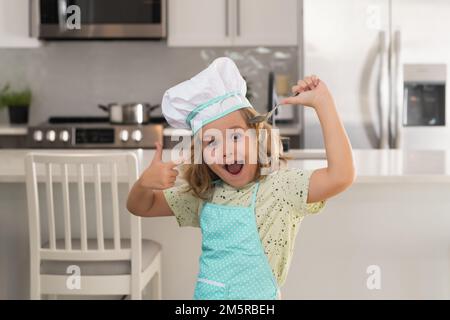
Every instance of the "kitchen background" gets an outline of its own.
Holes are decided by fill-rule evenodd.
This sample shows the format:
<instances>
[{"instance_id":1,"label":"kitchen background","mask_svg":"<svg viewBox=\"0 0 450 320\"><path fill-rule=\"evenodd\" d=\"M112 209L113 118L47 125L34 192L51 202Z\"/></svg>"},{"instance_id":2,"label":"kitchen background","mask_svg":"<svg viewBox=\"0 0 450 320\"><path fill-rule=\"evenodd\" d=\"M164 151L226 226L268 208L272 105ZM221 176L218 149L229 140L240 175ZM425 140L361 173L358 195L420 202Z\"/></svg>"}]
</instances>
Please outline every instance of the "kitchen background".
<instances>
[{"instance_id":1,"label":"kitchen background","mask_svg":"<svg viewBox=\"0 0 450 320\"><path fill-rule=\"evenodd\" d=\"M165 90L174 85L189 78L204 68L218 56L229 56L236 62L242 74L248 81L253 94L252 102L256 109L263 112L267 107L268 73L275 70L283 72L293 81L298 77L298 47L199 48L176 48L168 47L166 41L148 41L104 42L53 42L45 43L40 47L32 49L0 49L0 85L8 82L17 87L29 86L33 93L33 100L30 110L30 124L46 121L49 116L61 115L104 116L104 112L97 107L98 103L148 101L153 104L160 103ZM6 108L0 111L0 122L8 123ZM161 115L161 110L157 109L153 115Z\"/></svg>"}]
</instances>

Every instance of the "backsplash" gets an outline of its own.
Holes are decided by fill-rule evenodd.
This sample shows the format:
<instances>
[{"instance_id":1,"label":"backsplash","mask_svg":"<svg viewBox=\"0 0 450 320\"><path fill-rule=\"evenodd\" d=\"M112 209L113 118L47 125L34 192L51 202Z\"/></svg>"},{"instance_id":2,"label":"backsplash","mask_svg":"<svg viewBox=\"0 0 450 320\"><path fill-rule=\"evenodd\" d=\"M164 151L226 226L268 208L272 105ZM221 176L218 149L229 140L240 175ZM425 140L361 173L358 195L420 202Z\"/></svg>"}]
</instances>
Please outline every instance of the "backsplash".
<instances>
[{"instance_id":1,"label":"backsplash","mask_svg":"<svg viewBox=\"0 0 450 320\"><path fill-rule=\"evenodd\" d=\"M34 124L44 121L51 115L84 115L101 116L105 113L96 107L99 103L145 101L155 104L160 103L162 96L166 89L195 75L218 56L230 56L237 64L242 74L247 80L253 97L251 101L256 109L264 111L267 104L267 88L268 72L274 69L286 72L293 83L297 79L298 69L298 47L290 47L206 48L168 48L165 42L49 42L36 49L0 49L0 86L9 81L15 86L29 85L33 92L33 100L30 112L30 123ZM8 121L5 110L0 110L0 124ZM154 115L161 114L159 109Z\"/></svg>"}]
</instances>

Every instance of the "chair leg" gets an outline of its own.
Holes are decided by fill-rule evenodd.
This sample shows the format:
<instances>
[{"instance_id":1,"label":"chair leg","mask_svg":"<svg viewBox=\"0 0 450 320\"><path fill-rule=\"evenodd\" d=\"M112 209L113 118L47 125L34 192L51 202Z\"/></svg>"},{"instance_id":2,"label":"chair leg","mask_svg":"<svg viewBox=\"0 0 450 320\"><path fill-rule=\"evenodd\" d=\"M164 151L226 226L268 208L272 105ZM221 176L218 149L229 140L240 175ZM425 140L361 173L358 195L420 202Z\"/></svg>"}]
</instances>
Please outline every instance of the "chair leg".
<instances>
[{"instance_id":1,"label":"chair leg","mask_svg":"<svg viewBox=\"0 0 450 320\"><path fill-rule=\"evenodd\" d=\"M161 273L160 269L157 271L156 271L151 281L151 298L155 300L162 300L162 296L161 279Z\"/></svg>"},{"instance_id":2,"label":"chair leg","mask_svg":"<svg viewBox=\"0 0 450 320\"><path fill-rule=\"evenodd\" d=\"M33 300L41 300L41 295L39 291L39 289L36 284L32 282L30 285L30 299Z\"/></svg>"},{"instance_id":3,"label":"chair leg","mask_svg":"<svg viewBox=\"0 0 450 320\"><path fill-rule=\"evenodd\" d=\"M40 273L39 266L39 261L35 259L32 258L30 262L31 266L30 267L30 299L33 300L41 300L42 298L40 291L40 276L39 271Z\"/></svg>"},{"instance_id":4,"label":"chair leg","mask_svg":"<svg viewBox=\"0 0 450 320\"><path fill-rule=\"evenodd\" d=\"M142 300L142 292L139 290L133 290L131 296L131 300Z\"/></svg>"},{"instance_id":5,"label":"chair leg","mask_svg":"<svg viewBox=\"0 0 450 320\"><path fill-rule=\"evenodd\" d=\"M132 279L131 288L131 300L142 300L142 292L140 282L140 275L134 279Z\"/></svg>"},{"instance_id":6,"label":"chair leg","mask_svg":"<svg viewBox=\"0 0 450 320\"><path fill-rule=\"evenodd\" d=\"M33 300L41 300L41 295L38 290L37 291L35 287L34 289L32 284L31 286L31 290L30 299Z\"/></svg>"}]
</instances>

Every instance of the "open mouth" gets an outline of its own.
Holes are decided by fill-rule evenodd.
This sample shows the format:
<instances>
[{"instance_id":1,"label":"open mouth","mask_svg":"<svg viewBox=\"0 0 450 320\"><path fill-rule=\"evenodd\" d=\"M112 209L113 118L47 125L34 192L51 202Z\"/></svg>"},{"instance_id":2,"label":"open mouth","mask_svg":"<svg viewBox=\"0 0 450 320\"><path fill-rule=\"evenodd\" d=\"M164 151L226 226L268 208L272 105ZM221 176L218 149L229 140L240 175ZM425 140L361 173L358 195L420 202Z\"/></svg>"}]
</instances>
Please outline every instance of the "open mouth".
<instances>
[{"instance_id":1,"label":"open mouth","mask_svg":"<svg viewBox=\"0 0 450 320\"><path fill-rule=\"evenodd\" d=\"M240 173L244 165L245 164L241 164L236 162L232 164L226 164L224 167L227 172L233 175L236 175Z\"/></svg>"}]
</instances>

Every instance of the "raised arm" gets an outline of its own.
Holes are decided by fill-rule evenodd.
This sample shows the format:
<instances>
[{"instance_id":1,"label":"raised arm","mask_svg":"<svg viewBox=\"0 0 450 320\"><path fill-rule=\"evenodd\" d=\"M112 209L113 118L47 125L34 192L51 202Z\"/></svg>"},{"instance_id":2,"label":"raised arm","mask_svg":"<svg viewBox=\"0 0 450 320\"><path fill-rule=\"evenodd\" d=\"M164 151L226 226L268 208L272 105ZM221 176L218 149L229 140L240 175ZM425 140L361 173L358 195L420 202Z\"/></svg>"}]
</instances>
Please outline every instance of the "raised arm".
<instances>
[{"instance_id":1,"label":"raised arm","mask_svg":"<svg viewBox=\"0 0 450 320\"><path fill-rule=\"evenodd\" d=\"M179 172L173 168L177 165L173 162L165 163L162 160L162 146L157 142L157 148L152 162L135 183L129 193L127 201L127 210L136 215L146 217L169 216L174 214L170 208L163 194L162 190L172 187Z\"/></svg>"},{"instance_id":2,"label":"raised arm","mask_svg":"<svg viewBox=\"0 0 450 320\"><path fill-rule=\"evenodd\" d=\"M286 98L280 103L291 104L300 104L314 108L318 116L321 125L324 141L328 166L325 168L318 169L313 172L310 179L307 203L311 203L327 199L343 191L352 184L356 176L351 145L336 108L334 100L325 83L314 76L312 76L298 81L297 85L292 87L292 91L301 93L298 96Z\"/></svg>"}]
</instances>

